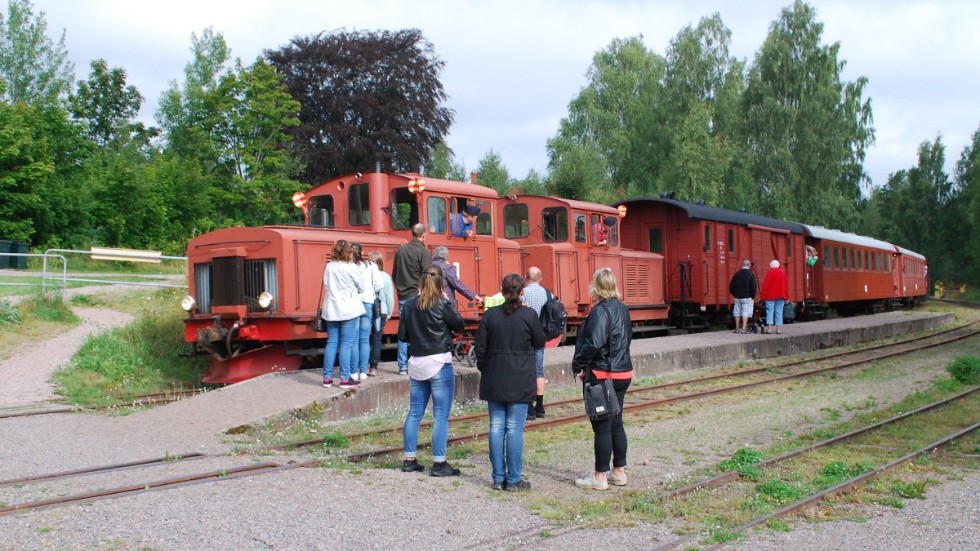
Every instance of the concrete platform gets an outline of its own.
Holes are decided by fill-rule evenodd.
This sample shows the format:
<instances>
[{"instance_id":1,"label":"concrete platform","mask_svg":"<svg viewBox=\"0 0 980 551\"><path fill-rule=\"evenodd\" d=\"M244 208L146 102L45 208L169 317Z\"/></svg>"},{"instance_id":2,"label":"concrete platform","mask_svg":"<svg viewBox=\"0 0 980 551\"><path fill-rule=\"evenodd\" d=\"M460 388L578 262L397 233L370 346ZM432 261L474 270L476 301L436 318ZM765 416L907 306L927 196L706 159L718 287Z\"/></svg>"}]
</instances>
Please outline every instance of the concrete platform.
<instances>
[{"instance_id":1,"label":"concrete platform","mask_svg":"<svg viewBox=\"0 0 980 551\"><path fill-rule=\"evenodd\" d=\"M634 340L631 348L636 378L680 371L689 371L747 360L788 355L880 339L936 327L954 321L953 313L902 312L785 325L782 335L738 334L726 331ZM344 418L379 411L407 410L408 377L398 375L394 361L380 365L379 376L368 380L355 390L321 387L322 373L318 370L268 375L226 387L139 414L149 417L160 416L162 423L178 408L187 408L185 417L198 420L201 430L219 432L318 402L331 417ZM571 364L574 348L569 346L545 350L545 370L549 389L572 385ZM479 372L464 363L457 363L456 402L476 400L478 395Z\"/></svg>"}]
</instances>

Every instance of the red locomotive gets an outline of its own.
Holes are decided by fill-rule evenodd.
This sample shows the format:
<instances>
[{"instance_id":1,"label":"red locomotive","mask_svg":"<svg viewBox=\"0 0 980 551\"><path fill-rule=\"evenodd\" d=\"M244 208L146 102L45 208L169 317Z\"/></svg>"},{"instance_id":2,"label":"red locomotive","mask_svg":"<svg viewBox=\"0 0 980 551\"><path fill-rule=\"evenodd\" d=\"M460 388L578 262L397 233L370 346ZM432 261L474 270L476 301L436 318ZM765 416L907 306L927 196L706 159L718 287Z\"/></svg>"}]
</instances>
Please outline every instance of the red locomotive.
<instances>
[{"instance_id":1,"label":"red locomotive","mask_svg":"<svg viewBox=\"0 0 980 551\"><path fill-rule=\"evenodd\" d=\"M313 332L309 325L320 304L323 267L337 239L361 242L364 252L379 251L390 268L397 248L411 239L411 227L421 221L429 230L425 242L430 248L445 245L462 281L482 296L497 294L502 276L510 272L523 273L533 264L544 271L543 285L553 290L566 306L571 332L590 310L588 288L593 270L609 266L624 284L624 300L631 307L638 329L664 328L666 313L662 292L662 255L621 250L618 244L619 211L607 206L550 197L523 196L500 199L493 189L470 183L433 179L417 174L368 173L337 177L294 197L294 203L304 211L304 225L221 229L192 239L188 244L189 294L182 305L188 313L184 338L200 353L211 354L211 367L204 377L206 383L232 383L269 372L295 370L323 355L324 335ZM451 231L453 217L469 204L480 207L472 236L455 237ZM614 222L603 228L608 235L603 243L579 240L577 222L587 220ZM473 301L458 302L460 313L474 330L483 312ZM397 330L397 322L385 325L386 343L390 345Z\"/></svg>"}]
</instances>

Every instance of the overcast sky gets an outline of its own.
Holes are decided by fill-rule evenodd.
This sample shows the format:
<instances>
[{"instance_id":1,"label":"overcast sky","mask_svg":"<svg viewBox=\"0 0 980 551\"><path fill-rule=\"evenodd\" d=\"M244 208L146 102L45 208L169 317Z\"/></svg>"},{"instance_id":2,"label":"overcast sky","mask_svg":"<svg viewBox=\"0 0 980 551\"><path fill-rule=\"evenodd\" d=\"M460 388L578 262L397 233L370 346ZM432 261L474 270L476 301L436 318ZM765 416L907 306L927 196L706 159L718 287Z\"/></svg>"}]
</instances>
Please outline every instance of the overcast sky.
<instances>
[{"instance_id":1,"label":"overcast sky","mask_svg":"<svg viewBox=\"0 0 980 551\"><path fill-rule=\"evenodd\" d=\"M547 171L546 141L555 135L569 103L581 90L594 53L607 47L613 39L642 35L647 47L662 55L679 30L717 12L732 33L732 54L751 63L779 12L793 1L649 0L537 0L469 2L465 0L171 0L165 3L140 0L33 0L36 13L44 11L50 36L56 41L65 30L66 45L78 79L88 79L91 61L101 58L128 72L128 79L146 98L141 118L152 123L160 96L172 81L183 83L183 69L190 59L190 38L209 26L224 36L235 57L248 64L267 49L277 49L294 37L336 30L420 29L446 65L441 78L456 118L447 141L466 170L473 170L491 149L499 154L512 177L523 178L531 168L543 174ZM877 140L868 152L865 167L875 185L883 185L890 173L916 165L918 144L942 136L951 177L954 164L980 124L980 2L963 0L908 1L904 0L812 0L819 21L824 24L823 43L841 42L840 59L847 61L844 79L869 78L866 94L872 101Z\"/></svg>"}]
</instances>

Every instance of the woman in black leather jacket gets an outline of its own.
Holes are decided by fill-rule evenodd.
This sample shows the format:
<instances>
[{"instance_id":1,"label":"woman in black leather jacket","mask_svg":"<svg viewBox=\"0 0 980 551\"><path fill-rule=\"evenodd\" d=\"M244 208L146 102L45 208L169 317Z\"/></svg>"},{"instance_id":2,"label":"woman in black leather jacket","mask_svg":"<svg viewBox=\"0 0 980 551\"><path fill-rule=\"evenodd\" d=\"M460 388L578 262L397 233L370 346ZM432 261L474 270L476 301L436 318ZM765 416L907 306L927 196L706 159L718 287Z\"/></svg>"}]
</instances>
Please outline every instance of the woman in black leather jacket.
<instances>
[{"instance_id":1,"label":"woman in black leather jacket","mask_svg":"<svg viewBox=\"0 0 980 551\"><path fill-rule=\"evenodd\" d=\"M603 268L595 272L590 289L590 295L596 303L578 332L572 364L573 373L585 382L593 382L611 378L622 410L626 391L631 384L633 369L630 353L632 329L628 308L621 302L615 276L609 268ZM626 467L627 439L621 412L615 415L591 421L594 432L594 444L595 464L593 475L576 480L576 485L586 489L607 490L609 484L623 486L627 485Z\"/></svg>"},{"instance_id":2,"label":"woman in black leather jacket","mask_svg":"<svg viewBox=\"0 0 980 551\"><path fill-rule=\"evenodd\" d=\"M399 322L398 340L409 344L408 374L410 378L410 408L404 425L403 436L404 459L402 467L403 472L420 472L425 468L417 462L416 456L419 427L430 397L433 403L432 454L434 461L429 473L433 476L458 476L461 471L450 466L446 460L446 452L448 436L448 423L455 387L455 376L452 364L452 345L453 331L462 331L464 322L450 301L443 296L443 279L436 266L429 266L421 277L418 296L405 301L403 315Z\"/></svg>"}]
</instances>

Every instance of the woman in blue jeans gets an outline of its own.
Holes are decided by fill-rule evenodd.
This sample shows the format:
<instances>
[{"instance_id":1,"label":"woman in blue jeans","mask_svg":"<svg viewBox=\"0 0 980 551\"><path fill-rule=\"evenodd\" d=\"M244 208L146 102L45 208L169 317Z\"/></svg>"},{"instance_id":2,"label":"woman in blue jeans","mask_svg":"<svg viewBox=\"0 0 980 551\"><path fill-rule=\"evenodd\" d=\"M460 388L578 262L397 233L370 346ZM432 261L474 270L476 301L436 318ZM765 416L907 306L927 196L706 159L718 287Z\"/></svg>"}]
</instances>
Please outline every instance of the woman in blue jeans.
<instances>
[{"instance_id":1,"label":"woman in blue jeans","mask_svg":"<svg viewBox=\"0 0 980 551\"><path fill-rule=\"evenodd\" d=\"M433 463L429 474L440 477L458 476L461 472L448 464L446 456L449 416L455 389L455 376L452 365L452 344L453 332L463 330L464 322L452 304L443 294L444 283L441 274L430 266L421 277L419 285L419 294L405 302L403 309L403 318L399 320L398 340L410 344L410 354L407 364L410 381L410 406L403 429L403 472L420 472L425 469L417 460L417 446L419 427L431 396L433 404L432 453Z\"/></svg>"},{"instance_id":2,"label":"woman in blue jeans","mask_svg":"<svg viewBox=\"0 0 980 551\"><path fill-rule=\"evenodd\" d=\"M363 291L363 279L359 269L351 262L352 252L350 244L345 240L338 240L333 247L330 260L325 267L323 277L323 284L326 290L322 305L322 316L327 322L327 340L325 345L323 371L323 386L330 388L333 384L332 374L339 348L340 380L340 388L355 388L359 382L352 376L357 367L352 365L353 350L358 318L364 310L358 295Z\"/></svg>"},{"instance_id":3,"label":"woman in blue jeans","mask_svg":"<svg viewBox=\"0 0 980 551\"><path fill-rule=\"evenodd\" d=\"M525 423L528 416L528 404L536 397L536 350L543 348L546 339L538 316L533 309L522 304L521 295L525 282L518 274L509 274L503 278L501 288L504 304L487 311L477 331L474 344L478 370L481 374L479 398L487 401L489 416L489 457L491 465L492 488L496 490L519 491L530 489L530 483L523 479L523 456Z\"/></svg>"}]
</instances>

